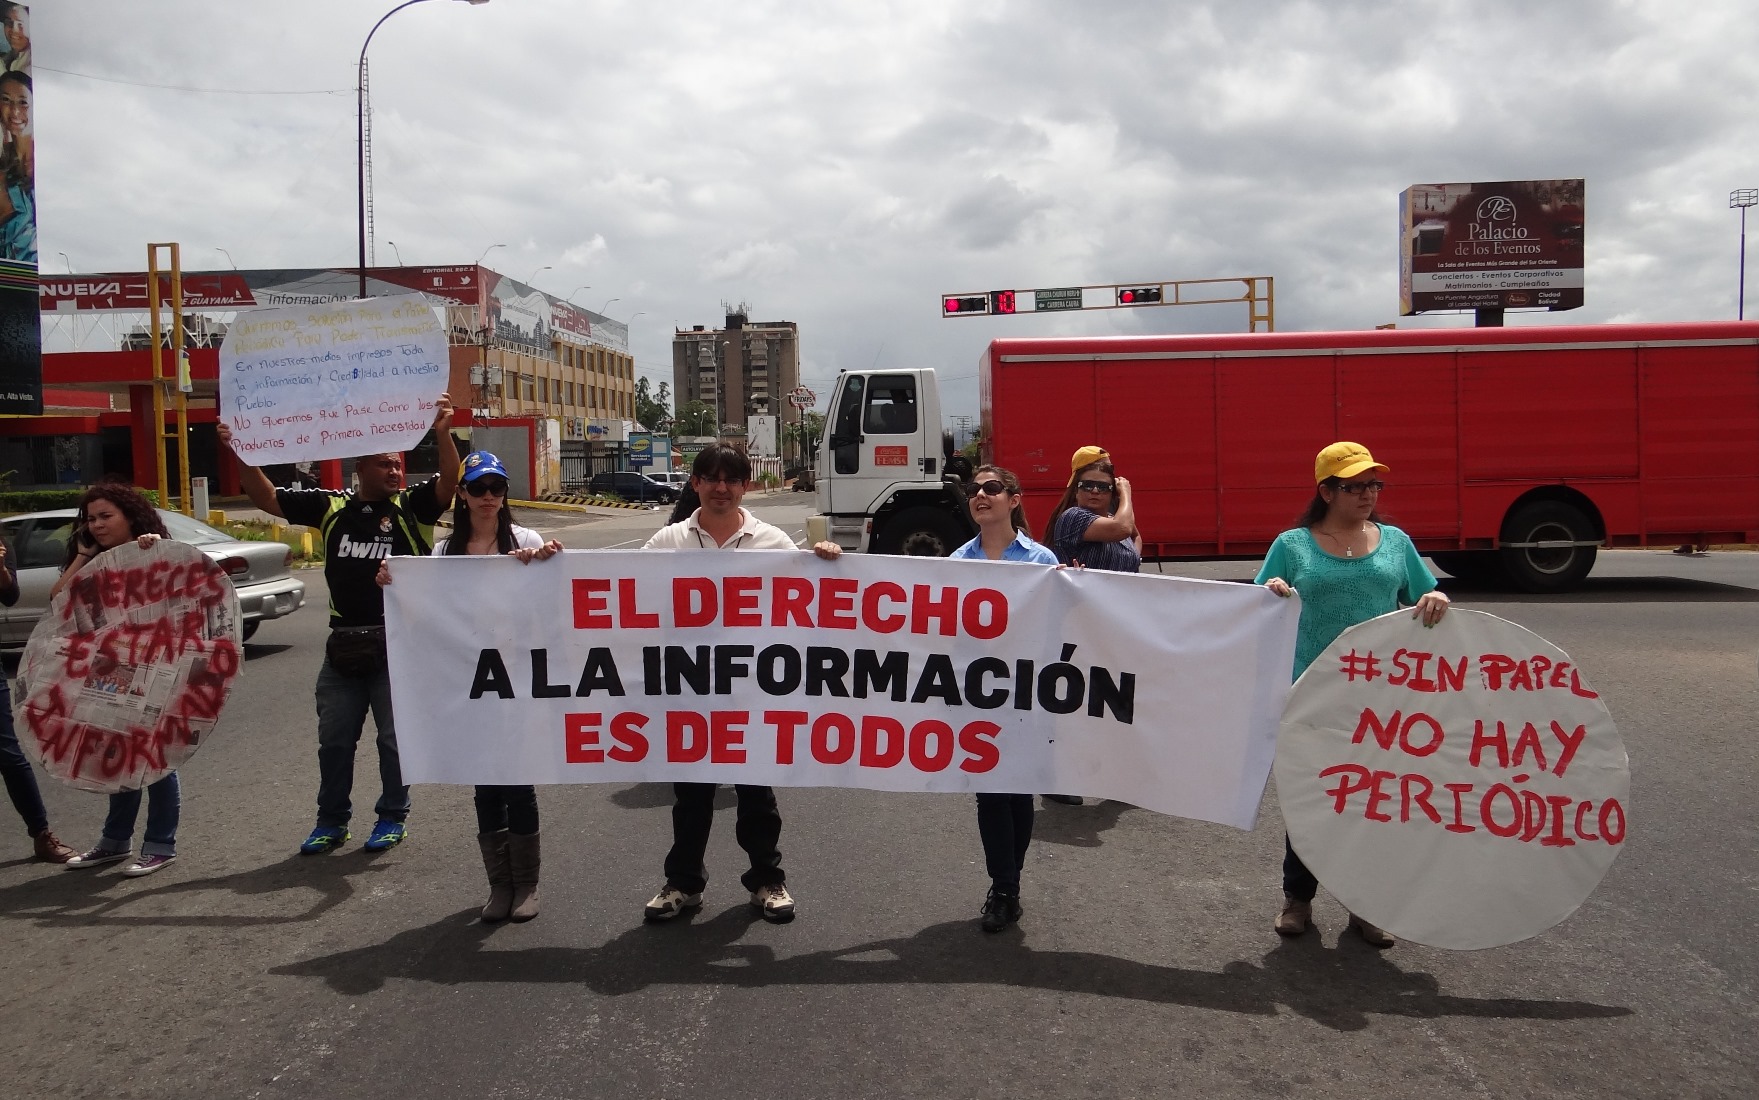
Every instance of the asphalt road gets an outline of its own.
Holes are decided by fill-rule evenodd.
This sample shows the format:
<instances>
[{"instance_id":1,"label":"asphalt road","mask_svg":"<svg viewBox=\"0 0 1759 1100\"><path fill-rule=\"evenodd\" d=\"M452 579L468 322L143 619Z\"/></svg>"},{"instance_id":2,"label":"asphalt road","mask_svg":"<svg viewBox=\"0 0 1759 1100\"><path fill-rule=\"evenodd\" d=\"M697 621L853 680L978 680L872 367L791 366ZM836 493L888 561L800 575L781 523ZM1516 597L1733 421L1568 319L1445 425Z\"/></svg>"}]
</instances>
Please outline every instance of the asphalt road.
<instances>
[{"instance_id":1,"label":"asphalt road","mask_svg":"<svg viewBox=\"0 0 1759 1100\"><path fill-rule=\"evenodd\" d=\"M652 927L640 921L669 839L669 790L651 785L543 788L543 916L527 925L484 928L473 917L484 896L468 788L417 788L409 842L379 857L359 849L370 819L342 853L307 859L293 853L312 824L316 778L312 689L324 632L322 576L308 572L313 606L259 631L217 737L186 767L178 862L146 880L33 864L21 830L0 844L0 1029L13 1036L0 1081L4 1097L753 1097L1631 1097L1753 1096L1758 1078L1759 835L1752 816L1759 554L1607 553L1580 594L1540 600L1447 584L1456 602L1512 618L1559 644L1593 675L1632 755L1631 840L1598 892L1563 925L1518 946L1460 954L1403 944L1383 954L1342 933L1345 913L1322 892L1318 935L1283 943L1270 930L1278 903L1281 825L1271 798L1252 834L1109 804L1044 808L1025 876L1026 917L1017 931L984 937L975 922L986 884L969 798L785 789L783 852L801 915L790 926L765 925L747 908L730 813L721 814L711 846L708 903L696 919ZM605 517L524 516L574 548L639 545L661 516L634 512ZM103 800L58 787L46 790L55 829L77 847L96 840ZM777 495L756 510L798 534L807 501ZM356 804L369 807L377 785L369 734L357 769ZM1192 575L1249 578L1251 562L1179 567Z\"/></svg>"}]
</instances>

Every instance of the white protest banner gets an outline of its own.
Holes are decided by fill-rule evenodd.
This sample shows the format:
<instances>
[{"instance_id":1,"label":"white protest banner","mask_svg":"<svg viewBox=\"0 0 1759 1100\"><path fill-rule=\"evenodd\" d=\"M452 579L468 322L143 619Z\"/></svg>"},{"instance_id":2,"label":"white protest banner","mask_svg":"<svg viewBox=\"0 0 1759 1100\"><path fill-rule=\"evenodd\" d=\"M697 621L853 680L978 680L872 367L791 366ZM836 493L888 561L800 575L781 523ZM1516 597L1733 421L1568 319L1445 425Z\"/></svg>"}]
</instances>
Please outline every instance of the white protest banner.
<instances>
[{"instance_id":1,"label":"white protest banner","mask_svg":"<svg viewBox=\"0 0 1759 1100\"><path fill-rule=\"evenodd\" d=\"M1268 774L1293 651L1298 605L1256 586L1001 563L854 555L825 563L805 551L571 551L529 566L505 557L393 558L386 602L390 670L403 776L409 782L505 784L674 780L913 791L1062 792L1118 799L1152 810L1251 828Z\"/></svg>"},{"instance_id":2,"label":"white protest banner","mask_svg":"<svg viewBox=\"0 0 1759 1100\"><path fill-rule=\"evenodd\" d=\"M219 358L219 419L232 427L234 452L253 465L297 462L413 449L431 427L437 396L446 391L449 372L448 343L431 306L414 294L350 302L269 308L240 312L228 331Z\"/></svg>"},{"instance_id":3,"label":"white protest banner","mask_svg":"<svg viewBox=\"0 0 1759 1100\"><path fill-rule=\"evenodd\" d=\"M131 541L100 554L59 594L33 631L21 660L15 715L22 745L47 773L79 789L108 792L144 787L179 767L214 729L241 660L238 599L228 575L197 547L164 538L144 549Z\"/></svg>"},{"instance_id":4,"label":"white protest banner","mask_svg":"<svg viewBox=\"0 0 1759 1100\"><path fill-rule=\"evenodd\" d=\"M1628 758L1608 710L1567 654L1527 629L1483 612L1454 609L1428 630L1405 609L1350 628L1313 662L1297 683L1284 716L1276 756L1277 790L1293 848L1323 885L1353 912L1405 939L1436 947L1471 949L1502 945L1535 935L1569 916L1596 887L1626 841L1629 786Z\"/></svg>"}]
</instances>

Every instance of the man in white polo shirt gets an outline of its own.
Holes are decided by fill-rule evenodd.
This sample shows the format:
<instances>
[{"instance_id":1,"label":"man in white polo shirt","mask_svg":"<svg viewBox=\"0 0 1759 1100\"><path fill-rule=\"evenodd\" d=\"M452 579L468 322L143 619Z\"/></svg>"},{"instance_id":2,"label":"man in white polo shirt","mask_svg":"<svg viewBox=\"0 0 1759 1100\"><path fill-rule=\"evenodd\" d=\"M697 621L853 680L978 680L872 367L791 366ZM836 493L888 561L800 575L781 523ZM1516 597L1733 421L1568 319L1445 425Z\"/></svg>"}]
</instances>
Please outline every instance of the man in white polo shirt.
<instances>
[{"instance_id":1,"label":"man in white polo shirt","mask_svg":"<svg viewBox=\"0 0 1759 1100\"><path fill-rule=\"evenodd\" d=\"M740 506L752 473L747 455L720 443L701 451L693 462L691 484L702 504L689 516L660 530L645 544L644 549L797 549L794 540L777 527L756 518ZM706 879L704 856L712 827L716 783L674 783L673 844L664 861L665 885L644 909L646 921L664 921L701 906ZM750 858L751 868L740 881L751 894L751 903L767 921L782 923L794 919L795 903L786 887L778 845L782 822L772 787L737 784L737 840ZM835 543L821 542L811 548L819 557L833 561L842 551Z\"/></svg>"}]
</instances>

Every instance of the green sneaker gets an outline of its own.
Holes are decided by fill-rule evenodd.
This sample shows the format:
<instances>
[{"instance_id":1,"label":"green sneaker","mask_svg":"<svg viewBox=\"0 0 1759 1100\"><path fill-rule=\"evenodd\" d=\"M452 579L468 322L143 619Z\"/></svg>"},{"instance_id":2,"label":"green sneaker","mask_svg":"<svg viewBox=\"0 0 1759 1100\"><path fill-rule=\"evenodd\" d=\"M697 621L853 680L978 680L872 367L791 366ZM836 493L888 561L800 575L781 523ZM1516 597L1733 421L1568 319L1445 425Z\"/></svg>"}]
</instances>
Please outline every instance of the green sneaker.
<instances>
[{"instance_id":1,"label":"green sneaker","mask_svg":"<svg viewBox=\"0 0 1759 1100\"><path fill-rule=\"evenodd\" d=\"M304 842L300 845L299 852L303 855L326 854L337 849L350 839L351 834L345 826L316 826Z\"/></svg>"}]
</instances>

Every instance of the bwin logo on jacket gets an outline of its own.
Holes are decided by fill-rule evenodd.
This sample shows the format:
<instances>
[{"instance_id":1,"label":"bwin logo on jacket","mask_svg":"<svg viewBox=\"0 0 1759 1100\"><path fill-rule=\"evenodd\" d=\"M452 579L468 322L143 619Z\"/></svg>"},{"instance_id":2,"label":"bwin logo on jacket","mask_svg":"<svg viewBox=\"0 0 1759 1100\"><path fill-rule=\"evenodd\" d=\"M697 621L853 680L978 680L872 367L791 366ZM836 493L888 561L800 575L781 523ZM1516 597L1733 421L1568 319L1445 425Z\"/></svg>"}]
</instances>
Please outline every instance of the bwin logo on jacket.
<instances>
[{"instance_id":1,"label":"bwin logo on jacket","mask_svg":"<svg viewBox=\"0 0 1759 1100\"><path fill-rule=\"evenodd\" d=\"M337 557L380 559L390 556L391 540L385 539L368 542L358 542L353 540L345 533L341 535L337 549Z\"/></svg>"}]
</instances>

